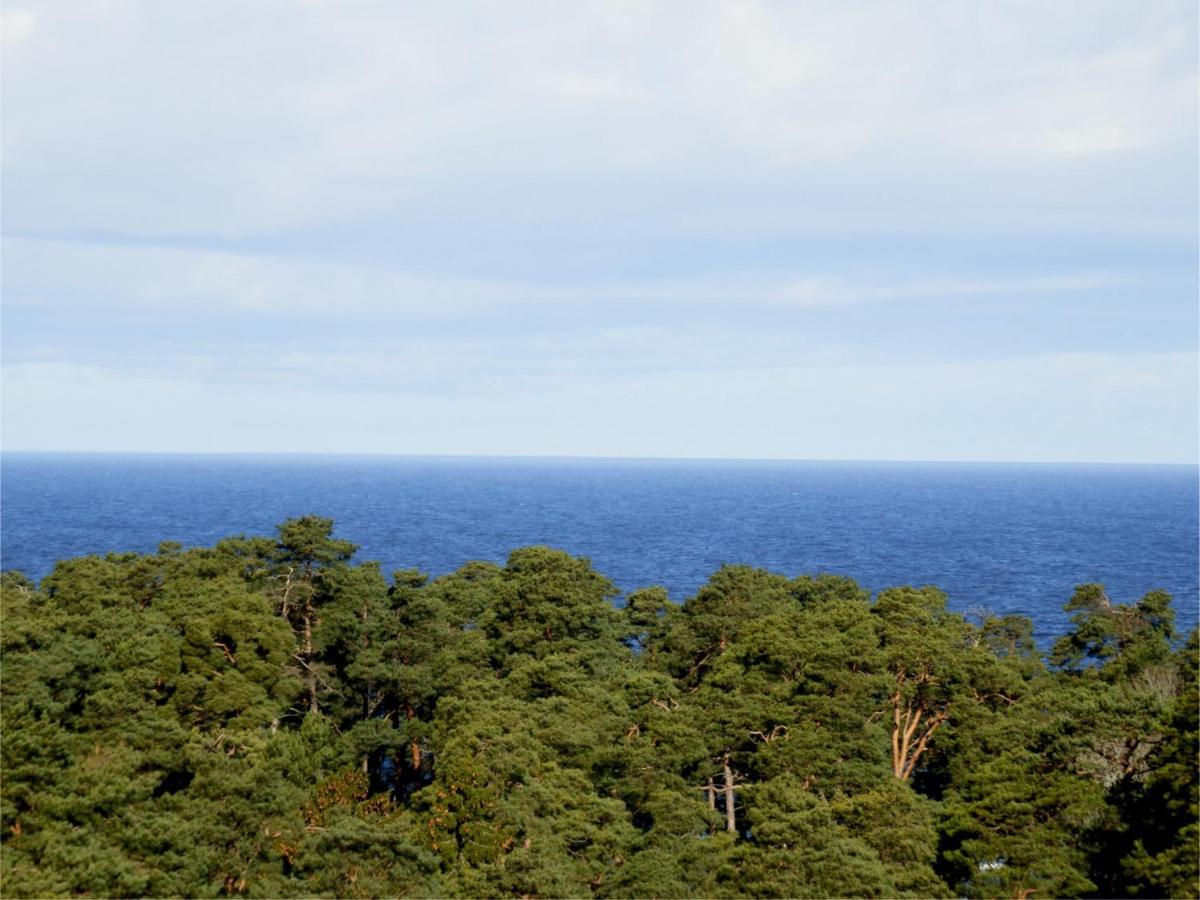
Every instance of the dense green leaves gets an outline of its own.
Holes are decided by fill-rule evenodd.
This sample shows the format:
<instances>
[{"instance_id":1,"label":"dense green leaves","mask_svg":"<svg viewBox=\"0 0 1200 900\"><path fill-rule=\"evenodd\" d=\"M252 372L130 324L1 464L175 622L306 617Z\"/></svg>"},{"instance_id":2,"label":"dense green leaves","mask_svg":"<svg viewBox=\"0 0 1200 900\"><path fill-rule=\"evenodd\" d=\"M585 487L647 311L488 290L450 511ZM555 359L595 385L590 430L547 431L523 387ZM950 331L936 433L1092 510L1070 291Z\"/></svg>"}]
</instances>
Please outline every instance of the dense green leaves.
<instances>
[{"instance_id":1,"label":"dense green leaves","mask_svg":"<svg viewBox=\"0 0 1200 900\"><path fill-rule=\"evenodd\" d=\"M1 875L4 896L850 896L1194 896L1197 891L1197 637L1177 647L1169 596L1153 591L1132 605L1112 603L1099 585L1082 585L1068 604L1074 627L1042 662L1026 619L985 617L975 625L951 611L937 589L900 587L871 596L848 578L788 576L728 565L682 605L652 587L624 598L586 561L543 546L516 550L504 566L475 561L440 579L353 563L354 546L335 537L331 520L308 516L282 524L276 539L236 537L214 547L65 560L38 586L16 573L3 574Z\"/></svg>"}]
</instances>

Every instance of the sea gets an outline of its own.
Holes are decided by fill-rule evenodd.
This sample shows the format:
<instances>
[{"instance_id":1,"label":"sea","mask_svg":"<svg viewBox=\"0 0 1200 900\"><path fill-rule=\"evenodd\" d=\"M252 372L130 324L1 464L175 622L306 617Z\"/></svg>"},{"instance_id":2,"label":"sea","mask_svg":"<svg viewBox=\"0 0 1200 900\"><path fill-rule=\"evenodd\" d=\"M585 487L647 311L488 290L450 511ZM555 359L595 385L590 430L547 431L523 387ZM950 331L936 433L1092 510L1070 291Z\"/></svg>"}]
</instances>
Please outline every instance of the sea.
<instances>
[{"instance_id":1,"label":"sea","mask_svg":"<svg viewBox=\"0 0 1200 900\"><path fill-rule=\"evenodd\" d=\"M1071 626L1062 608L1078 583L1101 582L1115 601L1129 603L1155 588L1172 593L1181 633L1197 625L1200 482L1196 466L757 461L278 455L37 454L8 452L0 456L0 565L40 580L64 557L127 551L150 552L166 539L197 547L236 534L269 535L288 517L312 514L333 518L337 536L359 545L357 560L378 560L386 573L415 567L436 578L473 559L502 563L512 549L543 543L587 558L623 592L661 584L677 602L691 596L721 564L746 564L789 575L826 572L850 576L873 592L893 585L937 585L957 612L1028 615L1043 647Z\"/></svg>"}]
</instances>

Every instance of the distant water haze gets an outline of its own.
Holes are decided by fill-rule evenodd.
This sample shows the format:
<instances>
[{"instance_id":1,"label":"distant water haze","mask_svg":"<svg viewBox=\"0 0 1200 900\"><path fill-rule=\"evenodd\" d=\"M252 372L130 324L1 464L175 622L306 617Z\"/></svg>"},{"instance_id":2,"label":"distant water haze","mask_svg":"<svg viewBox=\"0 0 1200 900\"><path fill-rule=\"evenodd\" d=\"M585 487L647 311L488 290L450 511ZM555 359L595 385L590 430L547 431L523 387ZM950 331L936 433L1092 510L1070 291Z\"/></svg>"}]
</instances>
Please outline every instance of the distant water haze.
<instances>
[{"instance_id":1,"label":"distant water haze","mask_svg":"<svg viewBox=\"0 0 1200 900\"><path fill-rule=\"evenodd\" d=\"M899 584L936 584L949 594L951 608L1030 616L1042 645L1069 626L1061 608L1079 582L1102 581L1117 602L1131 602L1153 588L1172 593L1181 632L1197 624L1199 471L1193 466L1161 466L510 458L5 453L2 458L1 565L42 579L60 558L113 551L152 552L163 539L201 546L238 533L270 535L284 518L312 513L335 518L337 535L361 546L356 560L380 560L385 573L412 566L438 577L475 558L499 562L520 545L548 544L588 558L623 591L661 583L677 602L694 593L722 563L745 563L785 574L831 572L851 576L872 591Z\"/></svg>"}]
</instances>

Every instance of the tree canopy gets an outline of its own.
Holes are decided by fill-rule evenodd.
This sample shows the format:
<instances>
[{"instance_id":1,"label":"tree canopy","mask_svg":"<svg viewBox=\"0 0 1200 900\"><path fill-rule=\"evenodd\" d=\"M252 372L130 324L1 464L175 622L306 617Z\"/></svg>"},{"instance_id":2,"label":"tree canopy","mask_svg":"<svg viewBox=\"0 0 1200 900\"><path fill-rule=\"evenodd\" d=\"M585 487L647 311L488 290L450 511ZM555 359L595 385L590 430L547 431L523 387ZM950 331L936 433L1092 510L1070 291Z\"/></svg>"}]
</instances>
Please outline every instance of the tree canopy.
<instances>
[{"instance_id":1,"label":"tree canopy","mask_svg":"<svg viewBox=\"0 0 1200 900\"><path fill-rule=\"evenodd\" d=\"M439 579L358 562L329 519L310 516L283 522L275 538L233 537L210 547L63 560L39 585L12 571L2 575L0 886L5 896L132 896L895 897L1196 896L1200 810L1197 805L1197 635L1179 641L1168 596L1155 590L1129 605L1112 601L1100 585L1081 585L1066 603L1074 624L1042 658L1026 618L958 615L936 587L896 587L872 596L847 577L785 575L727 565L681 604L653 585L624 597L585 560L544 546L517 549L503 566L475 561Z\"/></svg>"}]
</instances>

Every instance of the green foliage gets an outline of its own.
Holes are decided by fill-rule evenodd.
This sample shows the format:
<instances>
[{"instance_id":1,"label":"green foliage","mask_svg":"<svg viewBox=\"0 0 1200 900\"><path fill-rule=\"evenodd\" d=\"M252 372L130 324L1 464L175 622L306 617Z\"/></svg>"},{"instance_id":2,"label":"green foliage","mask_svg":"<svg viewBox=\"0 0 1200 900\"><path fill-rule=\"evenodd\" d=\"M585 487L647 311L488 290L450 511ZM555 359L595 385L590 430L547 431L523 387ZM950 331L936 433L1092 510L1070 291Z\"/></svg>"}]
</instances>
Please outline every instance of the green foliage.
<instances>
[{"instance_id":1,"label":"green foliage","mask_svg":"<svg viewBox=\"0 0 1200 900\"><path fill-rule=\"evenodd\" d=\"M1051 656L1052 664L1079 671L1087 659L1105 663L1099 671L1109 680L1127 679L1151 666L1165 664L1171 654L1171 642L1174 637L1174 613L1170 607L1171 597L1163 591L1149 592L1132 606L1113 603L1100 584L1085 584L1078 587L1064 609L1077 613L1071 618L1076 628L1055 643Z\"/></svg>"},{"instance_id":2,"label":"green foliage","mask_svg":"<svg viewBox=\"0 0 1200 900\"><path fill-rule=\"evenodd\" d=\"M1168 596L1152 591L1131 607L1112 604L1098 585L1082 585L1068 604L1074 625L1043 666L1026 619L986 617L970 625L935 588L894 588L872 598L850 579L828 575L787 577L743 566L723 566L693 598L676 605L660 587L635 591L617 607L617 591L589 562L543 546L516 550L503 567L478 561L438 579L357 562L328 519L306 517L282 523L275 539L236 536L204 549L165 544L154 555L119 554L62 561L40 586L13 572L0 575L2 613L0 872L4 896L348 896L678 897L1195 896L1197 892L1197 636L1177 649Z\"/></svg>"},{"instance_id":3,"label":"green foliage","mask_svg":"<svg viewBox=\"0 0 1200 900\"><path fill-rule=\"evenodd\" d=\"M769 897L893 897L896 893L878 856L867 844L836 822L826 800L808 790L800 780L785 775L749 789L754 801L748 819L753 840L740 843L728 864L716 872L715 886L717 895Z\"/></svg>"},{"instance_id":4,"label":"green foliage","mask_svg":"<svg viewBox=\"0 0 1200 900\"><path fill-rule=\"evenodd\" d=\"M1186 645L1176 653L1175 686L1176 695L1163 717L1139 777L1129 779L1117 796L1123 825L1116 848L1121 868L1112 874L1111 883L1134 896L1192 897L1200 894L1200 877L1197 872L1196 851L1200 841L1200 789L1196 779L1197 752L1200 747L1200 725L1198 721L1197 666L1200 661L1200 642L1194 629Z\"/></svg>"},{"instance_id":5,"label":"green foliage","mask_svg":"<svg viewBox=\"0 0 1200 900\"><path fill-rule=\"evenodd\" d=\"M1091 834L1104 824L1107 813L1104 784L1083 766L1092 741L1077 724L1096 718L1099 698L1086 686L1063 685L1048 676L1035 683L1013 706L979 711L948 753L948 785L942 801L942 870L951 886L962 895L976 897L1012 896L1023 892L1053 896L1080 896L1096 888L1088 867Z\"/></svg>"}]
</instances>

